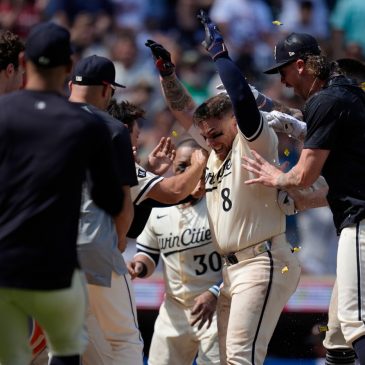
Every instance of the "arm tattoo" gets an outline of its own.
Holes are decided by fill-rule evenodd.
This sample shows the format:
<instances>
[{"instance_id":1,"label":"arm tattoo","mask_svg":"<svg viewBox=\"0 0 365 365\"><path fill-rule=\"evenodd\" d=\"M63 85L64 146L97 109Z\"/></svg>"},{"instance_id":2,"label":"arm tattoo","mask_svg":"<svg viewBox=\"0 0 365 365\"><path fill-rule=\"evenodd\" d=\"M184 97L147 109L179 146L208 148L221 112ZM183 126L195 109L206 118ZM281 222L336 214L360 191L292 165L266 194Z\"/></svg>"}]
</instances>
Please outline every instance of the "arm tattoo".
<instances>
[{"instance_id":1,"label":"arm tattoo","mask_svg":"<svg viewBox=\"0 0 365 365\"><path fill-rule=\"evenodd\" d=\"M185 89L181 83L176 77L175 75L171 75L163 78L161 83L167 102L169 106L172 110L181 111L188 109L194 109L194 103L191 97Z\"/></svg>"}]
</instances>

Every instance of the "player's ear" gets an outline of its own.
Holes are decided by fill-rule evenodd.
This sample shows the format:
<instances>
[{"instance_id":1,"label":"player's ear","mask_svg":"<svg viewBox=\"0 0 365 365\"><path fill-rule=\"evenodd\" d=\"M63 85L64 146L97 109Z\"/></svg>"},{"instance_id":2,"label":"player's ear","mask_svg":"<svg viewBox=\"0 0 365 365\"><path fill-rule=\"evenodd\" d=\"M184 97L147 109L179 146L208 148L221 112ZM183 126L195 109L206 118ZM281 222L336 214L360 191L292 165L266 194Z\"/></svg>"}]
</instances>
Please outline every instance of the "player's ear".
<instances>
[{"instance_id":1,"label":"player's ear","mask_svg":"<svg viewBox=\"0 0 365 365\"><path fill-rule=\"evenodd\" d=\"M299 59L294 63L296 63L296 67L299 74L302 74L305 68L305 61L303 59Z\"/></svg>"},{"instance_id":2,"label":"player's ear","mask_svg":"<svg viewBox=\"0 0 365 365\"><path fill-rule=\"evenodd\" d=\"M68 88L71 94L72 90L72 82L71 79L68 83Z\"/></svg>"}]
</instances>

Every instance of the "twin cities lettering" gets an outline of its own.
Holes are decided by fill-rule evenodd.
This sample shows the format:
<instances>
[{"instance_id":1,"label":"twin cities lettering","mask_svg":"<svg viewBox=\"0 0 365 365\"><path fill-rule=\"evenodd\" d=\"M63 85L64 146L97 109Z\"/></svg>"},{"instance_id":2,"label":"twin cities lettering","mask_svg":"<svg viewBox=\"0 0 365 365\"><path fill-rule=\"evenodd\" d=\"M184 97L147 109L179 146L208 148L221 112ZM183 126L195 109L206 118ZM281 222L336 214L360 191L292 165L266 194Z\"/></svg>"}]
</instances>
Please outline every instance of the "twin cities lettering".
<instances>
[{"instance_id":1,"label":"twin cities lettering","mask_svg":"<svg viewBox=\"0 0 365 365\"><path fill-rule=\"evenodd\" d=\"M188 228L183 231L180 235L174 235L170 232L169 236L165 234L163 235L157 234L159 246L161 251L167 256L171 254L179 251L197 247L212 243L211 242L211 233L210 229L204 227L198 228Z\"/></svg>"},{"instance_id":2,"label":"twin cities lettering","mask_svg":"<svg viewBox=\"0 0 365 365\"><path fill-rule=\"evenodd\" d=\"M221 183L224 178L232 173L232 164L230 156L229 155L217 173L214 173L208 170L205 180L206 180L205 185L206 183L206 192L209 192L213 190L217 189L218 185Z\"/></svg>"}]
</instances>

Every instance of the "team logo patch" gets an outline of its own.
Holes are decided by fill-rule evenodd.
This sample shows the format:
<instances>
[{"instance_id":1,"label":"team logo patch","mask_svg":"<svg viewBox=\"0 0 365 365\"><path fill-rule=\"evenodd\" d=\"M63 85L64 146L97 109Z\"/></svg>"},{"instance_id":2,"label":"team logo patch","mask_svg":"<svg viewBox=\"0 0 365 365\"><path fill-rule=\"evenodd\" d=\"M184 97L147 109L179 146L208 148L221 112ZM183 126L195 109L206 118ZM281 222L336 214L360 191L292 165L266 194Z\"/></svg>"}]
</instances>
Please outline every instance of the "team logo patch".
<instances>
[{"instance_id":1,"label":"team logo patch","mask_svg":"<svg viewBox=\"0 0 365 365\"><path fill-rule=\"evenodd\" d=\"M295 52L289 51L289 56L291 56L295 55Z\"/></svg>"},{"instance_id":2,"label":"team logo patch","mask_svg":"<svg viewBox=\"0 0 365 365\"><path fill-rule=\"evenodd\" d=\"M140 168L139 167L137 174L138 177L142 178L146 177L146 171Z\"/></svg>"}]
</instances>

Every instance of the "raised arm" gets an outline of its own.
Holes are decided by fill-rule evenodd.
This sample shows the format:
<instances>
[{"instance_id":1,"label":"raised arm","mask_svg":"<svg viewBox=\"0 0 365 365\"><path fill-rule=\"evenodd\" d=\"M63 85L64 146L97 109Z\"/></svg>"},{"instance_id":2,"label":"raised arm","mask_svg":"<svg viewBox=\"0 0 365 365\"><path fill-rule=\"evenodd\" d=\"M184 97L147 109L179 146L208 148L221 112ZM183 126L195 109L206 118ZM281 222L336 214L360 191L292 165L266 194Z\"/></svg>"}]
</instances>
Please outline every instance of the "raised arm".
<instances>
[{"instance_id":1,"label":"raised arm","mask_svg":"<svg viewBox=\"0 0 365 365\"><path fill-rule=\"evenodd\" d=\"M179 123L193 138L200 146L206 150L210 150L209 149L205 141L193 123L193 114L197 106L189 93L177 77L175 71L175 66L171 61L171 54L161 45L152 40L148 40L145 44L151 50L157 69L159 70L162 89L167 105L174 116Z\"/></svg>"},{"instance_id":2,"label":"raised arm","mask_svg":"<svg viewBox=\"0 0 365 365\"><path fill-rule=\"evenodd\" d=\"M198 17L205 29L205 38L203 44L215 62L216 67L223 84L231 100L238 125L243 134L249 139L253 137L259 130L261 121L261 117L253 94L250 87L239 69L229 57L227 49L224 43L223 38L218 28L210 19L204 11L200 10Z\"/></svg>"},{"instance_id":3,"label":"raised arm","mask_svg":"<svg viewBox=\"0 0 365 365\"><path fill-rule=\"evenodd\" d=\"M164 97L169 108L175 117L184 128L185 130L189 130L193 123L193 113L197 106L189 93L177 77L175 71L175 66L172 62L170 53L161 45L152 40L148 40L145 44L151 51L157 68L161 77L160 79Z\"/></svg>"}]
</instances>

